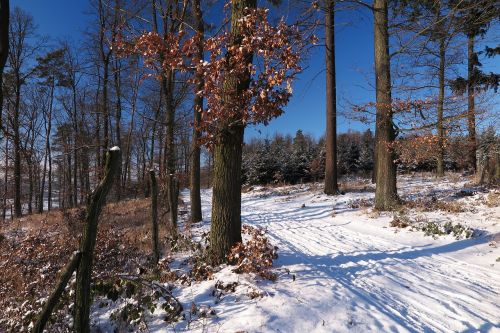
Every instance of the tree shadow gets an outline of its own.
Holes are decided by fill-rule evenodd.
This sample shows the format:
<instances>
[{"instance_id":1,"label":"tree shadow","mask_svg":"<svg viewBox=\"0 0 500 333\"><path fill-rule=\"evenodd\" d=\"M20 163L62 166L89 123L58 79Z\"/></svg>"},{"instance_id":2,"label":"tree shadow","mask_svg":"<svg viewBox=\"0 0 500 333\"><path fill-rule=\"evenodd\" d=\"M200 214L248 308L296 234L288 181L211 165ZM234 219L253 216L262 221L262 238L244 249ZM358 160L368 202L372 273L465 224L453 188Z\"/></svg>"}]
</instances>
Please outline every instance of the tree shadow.
<instances>
[{"instance_id":1,"label":"tree shadow","mask_svg":"<svg viewBox=\"0 0 500 333\"><path fill-rule=\"evenodd\" d=\"M433 247L425 246L387 251L373 251L344 253L328 255L314 255L306 254L289 242L280 239L287 250L281 253L277 263L284 266L305 265L304 269L294 272L299 278L312 281L325 280L334 281L350 293L354 299L359 299L371 309L376 309L365 312L376 324L378 321L377 313L381 313L394 322L400 325L411 332L434 332L441 327L432 323L432 319L427 323L421 321L421 317L411 309L408 305L394 290L405 289L409 293L416 293L411 279L405 279L403 275L398 273L401 267L410 267L408 274L419 274L415 268L415 259L440 255L445 255L487 242L487 236L476 239L469 239L456 241L452 243ZM442 273L431 271L427 268L421 267L428 271L421 273L434 277L439 274L439 280L427 282L427 294L419 294L418 297L430 302L444 307L446 311L456 313L453 305L459 304L461 313L466 313L469 319L473 318L484 323L478 330L482 332L499 325L488 318L488 313L480 312L462 299L441 291L442 285L447 283L446 278ZM368 286L358 280L372 276L380 276L390 281L393 290L386 289L383 285L376 285ZM471 295L477 292L476 301L480 302L482 295L492 296L499 292L492 287L475 285ZM464 319L460 322L469 328L463 332L479 331ZM469 280L462 280L462 284L469 284ZM423 286L419 285L417 289Z\"/></svg>"}]
</instances>

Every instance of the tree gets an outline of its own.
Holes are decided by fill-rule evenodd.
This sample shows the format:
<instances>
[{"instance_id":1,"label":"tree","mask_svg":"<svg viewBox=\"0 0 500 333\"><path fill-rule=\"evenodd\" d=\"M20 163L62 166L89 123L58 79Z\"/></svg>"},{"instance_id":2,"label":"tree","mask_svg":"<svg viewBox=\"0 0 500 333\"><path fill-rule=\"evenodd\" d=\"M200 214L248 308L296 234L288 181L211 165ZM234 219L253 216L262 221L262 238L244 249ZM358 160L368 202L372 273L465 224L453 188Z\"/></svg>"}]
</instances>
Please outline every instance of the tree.
<instances>
[{"instance_id":1,"label":"tree","mask_svg":"<svg viewBox=\"0 0 500 333\"><path fill-rule=\"evenodd\" d=\"M195 88L194 111L193 131L191 155L190 185L191 217L191 222L198 222L202 220L200 185L200 141L201 135L199 127L203 109L203 98L200 92L203 90L204 83L202 71L197 71L195 75ZM203 61L203 53L204 47L203 43L204 39L204 26L203 17L200 0L192 0L192 9L194 14L196 31L198 38L196 60Z\"/></svg>"},{"instance_id":2,"label":"tree","mask_svg":"<svg viewBox=\"0 0 500 333\"><path fill-rule=\"evenodd\" d=\"M391 92L391 82L389 46L388 15L388 0L374 0L373 4L374 26L375 73L376 79L376 162L376 181L375 208L382 210L387 210L395 206L398 200L396 184L396 169L394 152L392 145L396 136L393 121L392 101Z\"/></svg>"},{"instance_id":3,"label":"tree","mask_svg":"<svg viewBox=\"0 0 500 333\"><path fill-rule=\"evenodd\" d=\"M5 133L12 137L14 153L14 202L15 216L19 218L22 214L21 191L22 172L21 165L21 125L20 121L21 95L21 89L26 84L26 80L30 77L33 71L25 69L29 64L30 58L37 52L39 45L30 43L30 39L35 35L35 26L33 22L33 18L27 13L16 7L13 12L10 22L9 33L9 45L10 51L8 56L9 70L9 76L11 77L12 91L12 100L13 110L11 118L11 125L12 133Z\"/></svg>"},{"instance_id":4,"label":"tree","mask_svg":"<svg viewBox=\"0 0 500 333\"><path fill-rule=\"evenodd\" d=\"M9 0L1 0L0 3L0 128L2 128L2 120L3 98L3 76L4 68L6 64L8 58L9 50L9 25L10 15Z\"/></svg>"},{"instance_id":5,"label":"tree","mask_svg":"<svg viewBox=\"0 0 500 333\"><path fill-rule=\"evenodd\" d=\"M201 141L213 151L214 159L214 170L211 236L211 258L214 263L225 261L229 249L241 239L241 171L243 136L245 127L249 124L267 123L273 118L283 113L283 106L287 104L292 92L291 82L301 70L299 62L303 46L301 34L297 27L288 26L282 18L275 27L268 22L268 9L256 9L256 1L244 0L232 0L231 30L207 39L205 43L205 51L208 56L206 62L192 62L199 50L193 38L185 39L182 32L172 32L160 35L154 31L130 40L121 37L118 47L124 54L139 54L145 58L145 65L152 68L159 64L163 69L193 69L201 70L206 74L202 95L207 101L207 109L203 114L199 129L204 132ZM260 62L253 63L254 54L259 58ZM168 51L170 57L162 57Z\"/></svg>"},{"instance_id":6,"label":"tree","mask_svg":"<svg viewBox=\"0 0 500 333\"><path fill-rule=\"evenodd\" d=\"M499 172L500 166L500 137L495 132L494 126L489 126L481 135L478 144L478 175L477 179L479 184L498 182L500 181L500 176Z\"/></svg>"},{"instance_id":7,"label":"tree","mask_svg":"<svg viewBox=\"0 0 500 333\"><path fill-rule=\"evenodd\" d=\"M446 105L451 100L446 100L446 88L448 88L447 76L449 71L454 69L453 65L461 63L461 58L457 53L454 43L459 33L457 26L457 9L448 1L437 0L411 1L400 0L392 13L401 20L392 24L400 27L400 34L396 39L402 41L400 56L408 56L408 70L395 72L405 81L414 80L413 86L403 85L402 89L404 93L412 94L416 92L427 91L431 92L435 101L435 114L423 116L420 122L425 123L425 117L436 121L432 124L424 124L420 127L435 126L438 140L438 147L435 152L436 166L436 172L438 177L444 176L445 162L445 150L447 133L450 128L450 117L445 115ZM408 35L411 43L402 36ZM416 131L420 126L413 126ZM457 109L451 107L447 109Z\"/></svg>"},{"instance_id":8,"label":"tree","mask_svg":"<svg viewBox=\"0 0 500 333\"><path fill-rule=\"evenodd\" d=\"M242 241L241 234L241 173L242 149L245 125L242 121L242 115L240 110L236 109L232 118L229 113L227 118L217 123L217 139L213 148L214 158L213 192L212 203L212 217L210 235L211 242L210 246L211 258L214 263L225 261L231 247ZM256 0L232 0L229 50L241 47L245 32L245 24L246 8L256 9ZM225 93L220 97L225 106L230 104L234 107L239 96L250 87L250 73L245 69L239 76L233 75L228 75L223 82ZM253 59L253 50L245 50L245 52L239 55L228 53L229 60L235 62L236 55L247 69Z\"/></svg>"},{"instance_id":9,"label":"tree","mask_svg":"<svg viewBox=\"0 0 500 333\"><path fill-rule=\"evenodd\" d=\"M335 59L335 0L327 0L325 12L326 57L326 108L326 139L325 179L324 192L330 195L339 193L337 178L337 145L336 120L337 116L336 107L336 82Z\"/></svg>"},{"instance_id":10,"label":"tree","mask_svg":"<svg viewBox=\"0 0 500 333\"><path fill-rule=\"evenodd\" d=\"M367 129L362 135L361 140L361 144L359 162L361 170L365 172L372 170L374 162L373 149L373 135L370 129Z\"/></svg>"},{"instance_id":11,"label":"tree","mask_svg":"<svg viewBox=\"0 0 500 333\"><path fill-rule=\"evenodd\" d=\"M48 164L48 191L47 195L48 205L48 210L51 211L52 201L52 165L51 142L51 133L53 113L54 96L55 90L57 86L66 86L68 83L68 79L64 64L64 49L59 49L48 53L43 57L37 58L38 64L35 70L38 77L43 80L40 83L48 88L49 100L49 104L47 110L43 109L43 113L45 132L45 150L43 167L42 172L42 178L40 186L40 200L38 208L39 213L43 212L45 192L45 185L47 170L47 162Z\"/></svg>"},{"instance_id":12,"label":"tree","mask_svg":"<svg viewBox=\"0 0 500 333\"><path fill-rule=\"evenodd\" d=\"M469 167L475 171L477 167L476 154L477 147L476 126L475 96L478 91L492 87L496 89L499 83L500 75L495 73L485 74L479 69L481 65L478 58L478 54L475 50L475 44L477 37L485 35L492 22L500 18L500 4L494 0L482 0L478 1L474 0L458 1L456 0L451 2L459 8L459 26L467 38L467 80L459 76L452 84L452 89L458 92L462 92L467 91L468 104L467 109L467 120L469 149L467 154L469 162Z\"/></svg>"},{"instance_id":13,"label":"tree","mask_svg":"<svg viewBox=\"0 0 500 333\"><path fill-rule=\"evenodd\" d=\"M110 118L108 88L109 90L109 73L113 52L113 48L112 46L116 37L119 15L119 8L107 3L103 3L103 0L98 0L97 8L99 23L99 31L98 35L99 45L99 55L102 66L103 73L102 76L102 101L101 101L103 120L103 140L102 147L97 148L103 150L103 154L109 147L110 142L109 117Z\"/></svg>"}]
</instances>

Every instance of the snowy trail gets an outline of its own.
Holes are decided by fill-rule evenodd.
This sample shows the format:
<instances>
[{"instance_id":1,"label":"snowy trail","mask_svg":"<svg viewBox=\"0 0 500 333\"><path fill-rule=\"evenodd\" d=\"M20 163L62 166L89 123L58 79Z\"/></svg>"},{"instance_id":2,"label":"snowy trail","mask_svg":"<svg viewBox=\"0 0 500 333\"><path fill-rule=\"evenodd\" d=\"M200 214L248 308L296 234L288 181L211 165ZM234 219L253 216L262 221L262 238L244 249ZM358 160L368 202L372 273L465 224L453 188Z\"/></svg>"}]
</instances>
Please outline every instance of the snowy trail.
<instances>
[{"instance_id":1,"label":"snowy trail","mask_svg":"<svg viewBox=\"0 0 500 333\"><path fill-rule=\"evenodd\" d=\"M338 331L429 332L487 332L500 331L500 272L481 267L451 258L446 253L472 244L474 240L465 240L432 247L418 247L396 243L394 233L391 240L375 235L354 230L350 226L354 219L361 219L359 215L338 213L343 207L336 204L337 217L331 217L335 200L315 202L312 195L299 195L284 203L269 198L257 199L244 197L242 210L244 223L267 228L269 235L281 251L276 266L288 269L297 276L295 281L287 281L284 287L277 286L274 295L282 300L270 298L262 300L258 306L267 323L255 329L259 331L299 332L303 331L334 332ZM287 310L276 311L276 305ZM306 204L306 208L300 208L302 203Z\"/></svg>"},{"instance_id":2,"label":"snowy trail","mask_svg":"<svg viewBox=\"0 0 500 333\"><path fill-rule=\"evenodd\" d=\"M488 247L488 237L459 240L444 237L436 240L417 232L387 228L392 216L385 215L372 217L361 209L354 209L349 205L353 200L373 198L373 193L350 193L344 196L328 197L316 190L296 188L277 195L273 192L255 190L242 196L242 223L265 228L272 244L278 246L279 259L274 263L279 275L278 282L255 282L250 278L238 277L240 291L215 304L209 296L196 299L215 308L218 318L186 329L195 332L444 332L500 332L500 266L491 264L500 254L500 249ZM470 219L474 227L499 236L500 208L494 208L485 214L465 213L460 216L432 212L436 218ZM193 294L210 294L214 283L208 281L180 293L182 301L191 302ZM211 191L204 191L202 198L203 213L206 221L210 221ZM253 300L244 296L246 288L256 287L269 296ZM426 184L419 180L421 196L426 188L434 193L442 190L432 183ZM220 273L216 279L231 279L230 269Z\"/></svg>"}]
</instances>

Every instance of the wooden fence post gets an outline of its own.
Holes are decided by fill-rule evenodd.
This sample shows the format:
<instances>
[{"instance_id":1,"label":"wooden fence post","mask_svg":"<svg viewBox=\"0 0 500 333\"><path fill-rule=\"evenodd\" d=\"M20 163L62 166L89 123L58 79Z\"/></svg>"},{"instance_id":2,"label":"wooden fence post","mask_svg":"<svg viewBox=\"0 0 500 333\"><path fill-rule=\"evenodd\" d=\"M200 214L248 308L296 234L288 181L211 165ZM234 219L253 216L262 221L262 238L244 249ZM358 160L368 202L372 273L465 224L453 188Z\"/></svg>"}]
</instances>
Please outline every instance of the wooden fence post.
<instances>
[{"instance_id":1,"label":"wooden fence post","mask_svg":"<svg viewBox=\"0 0 500 333\"><path fill-rule=\"evenodd\" d=\"M74 327L76 333L88 333L90 330L89 320L91 300L91 277L93 256L97 235L98 218L105 203L106 197L112 187L117 172L121 163L121 152L119 147L113 147L107 152L104 176L100 183L88 198L85 225L82 236L80 246L81 257L77 271Z\"/></svg>"},{"instance_id":2,"label":"wooden fence post","mask_svg":"<svg viewBox=\"0 0 500 333\"><path fill-rule=\"evenodd\" d=\"M80 261L81 256L81 252L77 251L76 250L67 265L63 269L61 275L60 280L55 289L46 302L42 311L33 329L33 333L42 333L46 324L50 317L54 308L58 303L61 296L73 273L77 267Z\"/></svg>"}]
</instances>

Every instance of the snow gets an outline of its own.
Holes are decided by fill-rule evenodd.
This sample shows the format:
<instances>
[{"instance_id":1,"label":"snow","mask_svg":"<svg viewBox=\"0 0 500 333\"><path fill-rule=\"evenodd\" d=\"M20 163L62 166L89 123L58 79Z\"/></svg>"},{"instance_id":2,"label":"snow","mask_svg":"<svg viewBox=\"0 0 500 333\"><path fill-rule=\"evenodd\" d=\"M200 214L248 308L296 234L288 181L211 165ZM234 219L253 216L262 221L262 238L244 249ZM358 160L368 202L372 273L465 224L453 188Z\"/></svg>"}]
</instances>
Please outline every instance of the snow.
<instances>
[{"instance_id":1,"label":"snow","mask_svg":"<svg viewBox=\"0 0 500 333\"><path fill-rule=\"evenodd\" d=\"M279 277L276 282L264 281L249 275L235 275L229 266L216 273L214 279L175 289L175 294L188 312L193 301L199 308L215 309L216 316L191 321L187 320L165 325L160 315L152 314L148 327L150 332L235 332L239 331L252 332L500 332L500 263L495 260L500 257L500 207L487 207L482 201L487 193L479 192L472 197L452 198L464 187L465 181L437 180L417 177L407 177L398 180L399 191L403 198L416 198L432 195L441 200L457 200L472 210L463 213L427 212L409 212L410 216L420 216L443 223L449 220L480 230L475 238L458 240L451 236L430 237L419 231L388 227L394 213L377 214L370 208L352 208L352 202L359 200L373 200L372 191L355 191L339 196L329 197L323 194L320 186L305 185L274 189L257 187L242 196L242 223L265 228L273 245L279 246L279 257L274 264ZM226 282L239 281L235 292L225 294L220 300L213 295L216 280ZM202 202L205 221L198 229L207 230L210 217L211 191L203 191ZM264 296L252 299L248 295L251 290L257 291ZM189 200L188 192L183 192L184 200Z\"/></svg>"}]
</instances>

